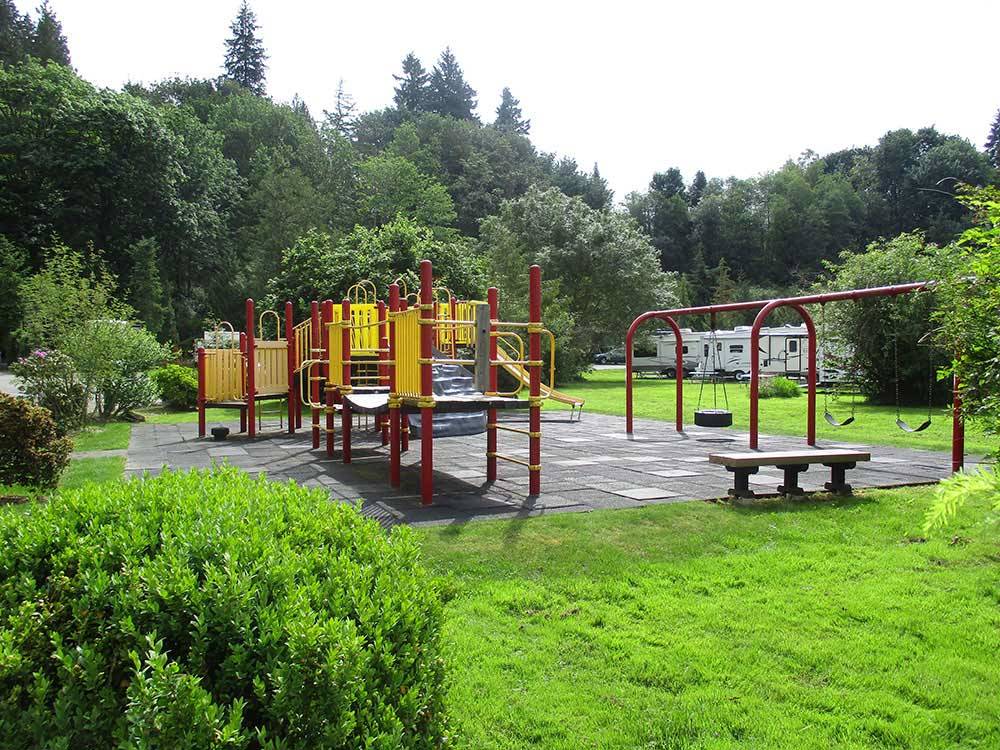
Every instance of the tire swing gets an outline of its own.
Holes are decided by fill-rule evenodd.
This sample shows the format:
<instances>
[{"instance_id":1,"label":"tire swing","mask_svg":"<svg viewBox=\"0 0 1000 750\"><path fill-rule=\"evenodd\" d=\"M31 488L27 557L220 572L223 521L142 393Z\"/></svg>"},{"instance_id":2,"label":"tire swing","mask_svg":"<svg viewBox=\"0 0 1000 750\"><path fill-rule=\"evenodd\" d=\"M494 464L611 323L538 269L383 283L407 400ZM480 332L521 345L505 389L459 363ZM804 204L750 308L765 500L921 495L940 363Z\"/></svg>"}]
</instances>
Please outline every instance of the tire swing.
<instances>
[{"instance_id":1,"label":"tire swing","mask_svg":"<svg viewBox=\"0 0 1000 750\"><path fill-rule=\"evenodd\" d=\"M831 413L829 409L829 388L824 388L824 420L833 427L844 427L854 423L856 416L856 396L853 389L851 395L850 412L850 416L842 421L838 420L836 416ZM821 303L821 333L824 347L827 343L827 333L826 324L825 303Z\"/></svg>"},{"instance_id":2,"label":"tire swing","mask_svg":"<svg viewBox=\"0 0 1000 750\"><path fill-rule=\"evenodd\" d=\"M896 426L906 433L919 433L929 428L932 422L933 363L931 350L928 349L927 409L927 416L924 422L914 427L909 425L902 417L901 412L900 385L900 371L898 359L898 329L893 336L893 349L895 386Z\"/></svg>"},{"instance_id":3,"label":"tire swing","mask_svg":"<svg viewBox=\"0 0 1000 750\"><path fill-rule=\"evenodd\" d=\"M719 379L718 374L717 335L715 329L714 315L710 337L710 343L712 354L712 386L713 408L701 409L705 381L702 377L699 393L697 408L694 414L694 424L701 427L730 427L733 423L733 415L729 409L728 396L724 379L722 383L722 390L726 409L718 408L718 392Z\"/></svg>"}]
</instances>

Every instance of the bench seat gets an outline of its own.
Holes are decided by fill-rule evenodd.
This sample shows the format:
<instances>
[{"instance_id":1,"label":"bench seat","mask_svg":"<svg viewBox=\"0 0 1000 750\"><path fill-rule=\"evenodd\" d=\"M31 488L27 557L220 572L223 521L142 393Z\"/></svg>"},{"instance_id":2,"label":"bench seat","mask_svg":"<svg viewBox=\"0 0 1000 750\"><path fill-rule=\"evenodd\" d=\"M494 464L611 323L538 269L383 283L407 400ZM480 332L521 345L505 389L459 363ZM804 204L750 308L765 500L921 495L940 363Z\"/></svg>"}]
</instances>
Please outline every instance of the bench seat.
<instances>
[{"instance_id":1,"label":"bench seat","mask_svg":"<svg viewBox=\"0 0 1000 750\"><path fill-rule=\"evenodd\" d=\"M741 498L753 498L755 493L749 488L749 476L758 472L760 466L774 466L784 471L784 482L776 488L780 494L795 495L805 494L798 484L798 475L817 462L831 469L831 480L825 483L826 490L839 494L851 494L851 485L846 482L846 470L855 468L857 463L871 460L870 453L861 451L830 449L809 449L800 451L782 451L766 452L758 451L709 454L709 463L721 465L734 474L734 487L728 491L731 496Z\"/></svg>"}]
</instances>

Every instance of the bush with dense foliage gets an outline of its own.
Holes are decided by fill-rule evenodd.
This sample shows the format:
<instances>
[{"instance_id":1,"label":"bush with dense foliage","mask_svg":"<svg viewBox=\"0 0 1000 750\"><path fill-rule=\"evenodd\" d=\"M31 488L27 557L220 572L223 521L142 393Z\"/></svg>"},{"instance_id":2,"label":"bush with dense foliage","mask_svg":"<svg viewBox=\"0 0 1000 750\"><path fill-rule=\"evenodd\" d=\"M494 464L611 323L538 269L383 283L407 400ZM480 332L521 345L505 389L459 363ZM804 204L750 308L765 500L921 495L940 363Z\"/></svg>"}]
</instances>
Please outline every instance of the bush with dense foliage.
<instances>
[{"instance_id":1,"label":"bush with dense foliage","mask_svg":"<svg viewBox=\"0 0 1000 750\"><path fill-rule=\"evenodd\" d=\"M771 398L792 398L801 396L802 392L798 384L788 378L780 377L773 377L763 378L760 383L759 390L759 397L764 399Z\"/></svg>"},{"instance_id":2,"label":"bush with dense foliage","mask_svg":"<svg viewBox=\"0 0 1000 750\"><path fill-rule=\"evenodd\" d=\"M65 354L55 350L37 349L11 364L10 370L15 377L18 388L38 405L48 409L58 428L64 433L81 425L86 420L87 402L85 389L80 380L72 359Z\"/></svg>"},{"instance_id":3,"label":"bush with dense foliage","mask_svg":"<svg viewBox=\"0 0 1000 750\"><path fill-rule=\"evenodd\" d=\"M49 412L25 399L0 393L0 484L17 484L40 487L55 486L63 469L67 465L72 448L72 441L60 433ZM0 684L4 668L3 647L3 631L0 627ZM0 564L0 580L10 573ZM0 596L0 602L6 601Z\"/></svg>"},{"instance_id":4,"label":"bush with dense foliage","mask_svg":"<svg viewBox=\"0 0 1000 750\"><path fill-rule=\"evenodd\" d=\"M150 370L160 364L169 353L147 329L125 320L93 320L74 327L64 335L64 349L73 361L90 397L94 398L96 413L100 418L107 419L123 416L134 410L150 405L157 397L156 388L149 375Z\"/></svg>"},{"instance_id":5,"label":"bush with dense foliage","mask_svg":"<svg viewBox=\"0 0 1000 750\"><path fill-rule=\"evenodd\" d=\"M938 307L934 315L940 343L954 354L951 371L959 377L965 414L990 433L1000 435L1000 188L989 188L965 193L962 200L976 212L976 225L964 233L959 241L941 251L950 272L938 289Z\"/></svg>"},{"instance_id":6,"label":"bush with dense foliage","mask_svg":"<svg viewBox=\"0 0 1000 750\"><path fill-rule=\"evenodd\" d=\"M829 304L825 313L826 327L825 335L831 340L833 348L852 351L852 360L845 366L866 396L876 403L891 403L895 400L897 377L895 362L898 356L899 396L903 402L926 404L928 383L936 371L950 361L949 355L933 347L931 317L936 302L932 290L889 297L881 297ZM847 290L938 279L943 273L938 247L927 242L921 233L913 233L871 243L864 253L843 252L838 263L826 263L827 275L817 286L818 291ZM948 384L937 384L935 388L935 401L942 404L948 397Z\"/></svg>"},{"instance_id":7,"label":"bush with dense foliage","mask_svg":"<svg viewBox=\"0 0 1000 750\"><path fill-rule=\"evenodd\" d=\"M170 364L152 371L150 375L164 404L173 409L184 410L189 410L197 406L198 384L197 372L190 368L174 364Z\"/></svg>"},{"instance_id":8,"label":"bush with dense foliage","mask_svg":"<svg viewBox=\"0 0 1000 750\"><path fill-rule=\"evenodd\" d=\"M26 514L0 514L0 731L6 748L67 747L191 748L431 748L447 742L440 638L442 612L434 584L418 562L418 545L408 529L394 529L391 535L352 508L330 502L325 493L250 477L229 467L209 472L167 473L158 477L64 491Z\"/></svg>"}]
</instances>

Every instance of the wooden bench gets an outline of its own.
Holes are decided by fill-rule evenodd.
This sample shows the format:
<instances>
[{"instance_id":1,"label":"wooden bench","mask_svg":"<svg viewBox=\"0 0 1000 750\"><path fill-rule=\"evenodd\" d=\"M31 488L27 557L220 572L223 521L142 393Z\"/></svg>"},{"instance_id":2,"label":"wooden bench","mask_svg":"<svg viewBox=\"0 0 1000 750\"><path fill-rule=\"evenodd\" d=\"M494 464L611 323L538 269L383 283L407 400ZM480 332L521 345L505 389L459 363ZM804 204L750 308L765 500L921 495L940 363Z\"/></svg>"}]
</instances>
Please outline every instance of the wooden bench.
<instances>
[{"instance_id":1,"label":"wooden bench","mask_svg":"<svg viewBox=\"0 0 1000 750\"><path fill-rule=\"evenodd\" d=\"M824 485L828 491L839 494L851 494L852 487L846 481L846 470L855 468L857 463L871 460L871 453L847 450L810 449L801 451L753 452L710 454L709 463L722 465L734 475L734 487L728 491L731 496L739 498L753 498L755 493L749 488L749 477L757 472L761 466L774 466L784 471L784 482L776 488L780 494L799 495L805 494L803 489L798 486L798 475L809 468L810 464L820 463L831 469L831 480Z\"/></svg>"}]
</instances>

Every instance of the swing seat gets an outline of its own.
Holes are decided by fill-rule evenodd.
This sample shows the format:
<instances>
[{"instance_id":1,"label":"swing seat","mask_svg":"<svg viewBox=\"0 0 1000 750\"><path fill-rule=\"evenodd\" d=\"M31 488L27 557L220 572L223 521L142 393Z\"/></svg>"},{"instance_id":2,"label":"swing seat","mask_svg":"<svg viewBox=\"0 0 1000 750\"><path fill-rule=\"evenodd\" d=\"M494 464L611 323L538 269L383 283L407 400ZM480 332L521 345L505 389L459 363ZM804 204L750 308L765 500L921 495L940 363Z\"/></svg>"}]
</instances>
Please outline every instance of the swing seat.
<instances>
[{"instance_id":1,"label":"swing seat","mask_svg":"<svg viewBox=\"0 0 1000 750\"><path fill-rule=\"evenodd\" d=\"M930 427L932 420L928 419L921 424L915 427L910 427L902 418L897 418L896 423L897 427L907 433L918 433L923 431Z\"/></svg>"},{"instance_id":2,"label":"swing seat","mask_svg":"<svg viewBox=\"0 0 1000 750\"><path fill-rule=\"evenodd\" d=\"M731 411L720 409L701 409L694 412L694 424L701 427L730 427L733 423L733 416Z\"/></svg>"},{"instance_id":3,"label":"swing seat","mask_svg":"<svg viewBox=\"0 0 1000 750\"><path fill-rule=\"evenodd\" d=\"M855 421L855 417L851 416L841 422L837 420L835 416L828 411L825 411L824 416L827 423L834 427L843 427L851 424Z\"/></svg>"}]
</instances>

